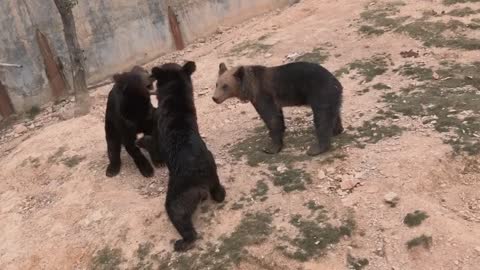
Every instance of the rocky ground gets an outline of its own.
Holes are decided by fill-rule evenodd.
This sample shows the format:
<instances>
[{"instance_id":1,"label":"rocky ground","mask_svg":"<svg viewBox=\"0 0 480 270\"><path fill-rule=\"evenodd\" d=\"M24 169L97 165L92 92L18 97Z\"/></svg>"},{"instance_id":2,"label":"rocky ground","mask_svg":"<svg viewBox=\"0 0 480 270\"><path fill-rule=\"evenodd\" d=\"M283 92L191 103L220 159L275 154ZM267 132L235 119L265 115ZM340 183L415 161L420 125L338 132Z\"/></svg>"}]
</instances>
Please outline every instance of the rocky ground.
<instances>
[{"instance_id":1,"label":"rocky ground","mask_svg":"<svg viewBox=\"0 0 480 270\"><path fill-rule=\"evenodd\" d=\"M183 51L164 56L147 67L170 61L196 60L198 68L193 78L201 133L217 160L220 176L227 189L227 201L222 204L203 202L194 220L201 238L193 251L183 254L172 253L172 242L178 235L168 220L163 207L166 185L166 169L158 169L154 178L144 179L124 151L122 173L113 179L105 176L107 162L103 123L106 97L111 86L102 87L90 93L95 104L90 115L72 119L72 100L30 112L26 120L20 120L0 131L0 227L0 269L357 269L480 269L480 3L475 0L376 1L322 0L303 0L293 6L258 17L232 28L220 28L214 36L200 40ZM276 65L296 60L316 61L337 74L345 88L343 115L346 133L335 139L335 147L330 153L314 158L306 157L305 152L312 138L311 111L306 108L285 109L288 130L285 150L278 156L263 155L259 150L268 136L252 105L231 101L216 106L211 100L219 63Z\"/></svg>"}]
</instances>

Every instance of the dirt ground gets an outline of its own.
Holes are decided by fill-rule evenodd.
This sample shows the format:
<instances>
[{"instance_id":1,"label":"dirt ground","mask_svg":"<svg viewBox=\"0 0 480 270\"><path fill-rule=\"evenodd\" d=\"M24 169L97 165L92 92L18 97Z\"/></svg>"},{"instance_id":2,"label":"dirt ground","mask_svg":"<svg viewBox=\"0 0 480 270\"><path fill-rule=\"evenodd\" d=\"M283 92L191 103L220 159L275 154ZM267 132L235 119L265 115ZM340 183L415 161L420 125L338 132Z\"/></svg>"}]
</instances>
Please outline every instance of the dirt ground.
<instances>
[{"instance_id":1,"label":"dirt ground","mask_svg":"<svg viewBox=\"0 0 480 270\"><path fill-rule=\"evenodd\" d=\"M196 60L198 69L193 78L199 123L203 135L219 166L219 174L227 190L227 201L220 205L207 201L202 204L195 217L195 225L201 236L195 248L186 254L172 253L172 241L179 237L168 220L163 207L167 180L167 169L158 169L154 178L143 178L127 154L122 152L123 167L120 175L114 178L104 176L107 163L103 124L106 98L111 86L102 87L91 93L95 106L88 116L60 121L69 103L55 119L55 109L43 109L36 118L50 117L51 121L26 129L19 124L2 132L0 173L0 269L345 269L480 269L480 2L472 0L411 0L397 1L303 0L293 6L255 18L235 27L219 29L216 35L192 44L184 51L166 55L147 67L170 61ZM287 121L286 149L278 156L266 156L258 151L267 139L262 123L251 105L232 100L217 106L211 99L220 61L230 66L242 64L276 65L295 60L317 61L336 74L344 87L343 117L346 133L335 139L335 147L331 152L312 159L304 154L311 140L311 114L308 108L289 108L284 111Z\"/></svg>"}]
</instances>

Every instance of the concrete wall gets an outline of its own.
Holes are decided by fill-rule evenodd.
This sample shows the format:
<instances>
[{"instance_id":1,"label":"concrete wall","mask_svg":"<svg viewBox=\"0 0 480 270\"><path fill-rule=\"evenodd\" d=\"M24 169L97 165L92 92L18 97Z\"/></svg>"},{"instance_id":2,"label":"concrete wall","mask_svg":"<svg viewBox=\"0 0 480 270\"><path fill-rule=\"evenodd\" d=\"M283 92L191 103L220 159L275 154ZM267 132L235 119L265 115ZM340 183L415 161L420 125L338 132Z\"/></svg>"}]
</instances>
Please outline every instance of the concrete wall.
<instances>
[{"instance_id":1,"label":"concrete wall","mask_svg":"<svg viewBox=\"0 0 480 270\"><path fill-rule=\"evenodd\" d=\"M221 25L231 25L273 9L285 6L296 0L94 0L80 0L78 5L74 10L79 38L82 47L85 51L88 79L90 83L105 79L113 73L124 70L132 65L144 63L154 59L160 55L175 49L168 22L167 6L174 7L186 45L199 37L210 35ZM61 20L52 0L0 0L0 62L14 63L24 65L21 69L0 67L0 80L6 87L11 100L17 112L24 111L34 105L41 105L51 100L52 96L46 75L43 61L34 33L38 28L47 38L54 52L65 66L65 77L71 82L69 60L63 36Z\"/></svg>"}]
</instances>

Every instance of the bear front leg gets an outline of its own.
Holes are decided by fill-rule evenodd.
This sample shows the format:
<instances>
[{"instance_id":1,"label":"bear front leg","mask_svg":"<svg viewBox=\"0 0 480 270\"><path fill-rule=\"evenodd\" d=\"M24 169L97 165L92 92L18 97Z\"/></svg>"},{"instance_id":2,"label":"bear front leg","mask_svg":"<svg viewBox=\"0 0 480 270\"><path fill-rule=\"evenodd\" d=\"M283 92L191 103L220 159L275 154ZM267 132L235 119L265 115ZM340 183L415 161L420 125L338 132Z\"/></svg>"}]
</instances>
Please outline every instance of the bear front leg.
<instances>
[{"instance_id":1,"label":"bear front leg","mask_svg":"<svg viewBox=\"0 0 480 270\"><path fill-rule=\"evenodd\" d=\"M283 112L281 108L276 106L276 105L272 97L264 97L258 99L253 105L268 128L271 141L262 151L268 154L277 154L282 150L283 146L283 139L285 130L285 126Z\"/></svg>"},{"instance_id":2,"label":"bear front leg","mask_svg":"<svg viewBox=\"0 0 480 270\"><path fill-rule=\"evenodd\" d=\"M168 191L166 201L166 210L170 220L182 238L182 239L175 241L174 250L178 252L183 252L192 249L197 238L197 233L194 228L192 220L192 217L198 205L203 198L209 195L199 188L192 188L189 190L180 194L175 194L170 190ZM176 179L170 179L170 183Z\"/></svg>"},{"instance_id":3,"label":"bear front leg","mask_svg":"<svg viewBox=\"0 0 480 270\"><path fill-rule=\"evenodd\" d=\"M141 173L144 177L152 177L154 174L154 170L152 166L145 156L142 153L138 147L136 146L135 141L136 140L135 136L128 136L128 137L124 139L124 144L125 148L130 156L132 157L137 167L140 171Z\"/></svg>"},{"instance_id":4,"label":"bear front leg","mask_svg":"<svg viewBox=\"0 0 480 270\"><path fill-rule=\"evenodd\" d=\"M331 145L331 138L333 133L334 123L336 116L328 106L325 105L321 106L314 106L312 107L314 118L315 131L317 139L317 141L313 143L308 150L307 153L310 156L315 156L326 152L330 149Z\"/></svg>"},{"instance_id":5,"label":"bear front leg","mask_svg":"<svg viewBox=\"0 0 480 270\"><path fill-rule=\"evenodd\" d=\"M121 166L121 160L120 156L121 150L121 140L112 128L112 124L106 122L106 134L107 148L109 163L106 170L106 177L113 177L119 174Z\"/></svg>"},{"instance_id":6,"label":"bear front leg","mask_svg":"<svg viewBox=\"0 0 480 270\"><path fill-rule=\"evenodd\" d=\"M159 149L158 148L154 140L156 139L153 136L149 135L144 135L142 138L138 139L135 143L137 147L145 149L148 151L152 161L153 165L158 168L165 164L165 160L163 152Z\"/></svg>"}]
</instances>

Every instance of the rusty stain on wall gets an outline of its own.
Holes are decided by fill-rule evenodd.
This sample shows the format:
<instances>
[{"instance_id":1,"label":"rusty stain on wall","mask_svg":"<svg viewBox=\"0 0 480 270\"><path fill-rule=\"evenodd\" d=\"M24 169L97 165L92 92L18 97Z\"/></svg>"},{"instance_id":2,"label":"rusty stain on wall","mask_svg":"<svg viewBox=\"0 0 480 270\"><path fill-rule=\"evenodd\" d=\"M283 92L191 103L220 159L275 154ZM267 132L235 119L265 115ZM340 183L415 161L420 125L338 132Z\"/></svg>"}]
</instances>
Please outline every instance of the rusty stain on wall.
<instances>
[{"instance_id":1,"label":"rusty stain on wall","mask_svg":"<svg viewBox=\"0 0 480 270\"><path fill-rule=\"evenodd\" d=\"M8 95L8 93L5 87L0 80L0 113L3 118L5 118L9 116L14 113L14 110L10 99Z\"/></svg>"},{"instance_id":2,"label":"rusty stain on wall","mask_svg":"<svg viewBox=\"0 0 480 270\"><path fill-rule=\"evenodd\" d=\"M175 44L175 46L177 50L181 50L185 48L185 46L177 17L171 6L168 6L168 15L170 27L170 30L172 34Z\"/></svg>"},{"instance_id":3,"label":"rusty stain on wall","mask_svg":"<svg viewBox=\"0 0 480 270\"><path fill-rule=\"evenodd\" d=\"M45 35L41 31L37 29L36 32L36 37L44 63L46 73L52 93L52 96L56 99L60 98L66 94L66 85L65 77L59 64L62 63L56 61L57 57L53 52Z\"/></svg>"}]
</instances>

